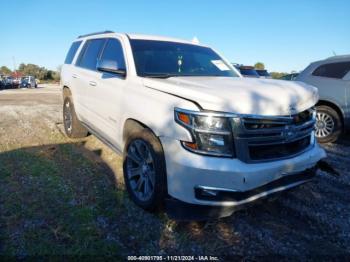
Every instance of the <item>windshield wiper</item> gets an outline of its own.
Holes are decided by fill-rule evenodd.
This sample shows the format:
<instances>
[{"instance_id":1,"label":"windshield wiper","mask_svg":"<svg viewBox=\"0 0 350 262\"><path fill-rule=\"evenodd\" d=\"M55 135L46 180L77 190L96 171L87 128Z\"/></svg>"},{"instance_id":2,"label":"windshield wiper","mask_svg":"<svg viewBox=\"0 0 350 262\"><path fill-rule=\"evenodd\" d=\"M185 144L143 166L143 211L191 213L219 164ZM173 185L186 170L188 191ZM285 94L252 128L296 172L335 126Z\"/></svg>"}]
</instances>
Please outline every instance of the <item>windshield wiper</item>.
<instances>
[{"instance_id":1,"label":"windshield wiper","mask_svg":"<svg viewBox=\"0 0 350 262\"><path fill-rule=\"evenodd\" d=\"M142 75L143 77L154 78L165 78L163 79L173 77L179 76L181 75L175 74L169 74L165 73L167 74L150 73L143 73Z\"/></svg>"}]
</instances>

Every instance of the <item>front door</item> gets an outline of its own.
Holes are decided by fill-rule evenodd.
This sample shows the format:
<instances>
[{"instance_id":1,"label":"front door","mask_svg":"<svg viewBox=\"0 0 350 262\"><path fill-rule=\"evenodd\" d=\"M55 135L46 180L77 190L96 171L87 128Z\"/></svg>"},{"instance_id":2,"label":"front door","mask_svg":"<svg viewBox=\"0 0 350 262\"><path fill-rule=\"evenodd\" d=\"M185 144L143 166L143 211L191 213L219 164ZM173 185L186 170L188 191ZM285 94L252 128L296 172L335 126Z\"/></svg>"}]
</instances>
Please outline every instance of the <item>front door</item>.
<instances>
[{"instance_id":1,"label":"front door","mask_svg":"<svg viewBox=\"0 0 350 262\"><path fill-rule=\"evenodd\" d=\"M107 139L114 144L118 144L118 137L120 137L118 126L122 124L120 121L121 109L120 105L121 97L128 81L126 77L118 74L106 73L98 73L96 80L96 85L93 89L90 99L91 103L95 105L95 112L101 120L105 129L103 132ZM121 40L117 38L108 38L104 48L100 56L100 60L117 62L116 63L119 69L126 70L124 54Z\"/></svg>"}]
</instances>

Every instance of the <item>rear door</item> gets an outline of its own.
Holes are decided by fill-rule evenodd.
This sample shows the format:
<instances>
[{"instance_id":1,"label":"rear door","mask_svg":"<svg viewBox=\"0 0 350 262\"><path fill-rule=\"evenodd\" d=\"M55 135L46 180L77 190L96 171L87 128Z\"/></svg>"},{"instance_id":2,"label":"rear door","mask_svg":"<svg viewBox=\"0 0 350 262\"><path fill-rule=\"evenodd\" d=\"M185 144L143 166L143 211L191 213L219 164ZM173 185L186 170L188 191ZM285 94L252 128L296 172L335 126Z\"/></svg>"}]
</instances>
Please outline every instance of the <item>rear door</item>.
<instances>
[{"instance_id":1,"label":"rear door","mask_svg":"<svg viewBox=\"0 0 350 262\"><path fill-rule=\"evenodd\" d=\"M332 62L318 66L312 73L307 82L312 85L316 86L319 90L320 99L330 101L336 104L342 108L342 110L346 110L347 104L347 91L348 81L344 80L344 77L349 73L350 69L350 61L348 62Z\"/></svg>"},{"instance_id":2,"label":"rear door","mask_svg":"<svg viewBox=\"0 0 350 262\"><path fill-rule=\"evenodd\" d=\"M72 43L70 48L67 54L63 65L61 71L61 81L63 86L67 86L71 88L71 89L74 93L73 97L76 110L79 116L80 109L79 111L81 101L80 96L81 96L79 86L77 86L76 79L76 68L74 65L74 60L82 43L82 40L80 40Z\"/></svg>"},{"instance_id":3,"label":"rear door","mask_svg":"<svg viewBox=\"0 0 350 262\"><path fill-rule=\"evenodd\" d=\"M103 130L103 121L97 112L97 107L96 100L93 96L95 95L95 89L97 85L97 82L101 75L101 73L97 71L96 67L97 65L97 61L106 42L106 38L99 38L97 39L92 39L86 41L76 63L75 78L75 86L78 91L79 95L78 99L81 107L80 110L80 116L84 122L94 129L97 129L97 127L101 127Z\"/></svg>"}]
</instances>

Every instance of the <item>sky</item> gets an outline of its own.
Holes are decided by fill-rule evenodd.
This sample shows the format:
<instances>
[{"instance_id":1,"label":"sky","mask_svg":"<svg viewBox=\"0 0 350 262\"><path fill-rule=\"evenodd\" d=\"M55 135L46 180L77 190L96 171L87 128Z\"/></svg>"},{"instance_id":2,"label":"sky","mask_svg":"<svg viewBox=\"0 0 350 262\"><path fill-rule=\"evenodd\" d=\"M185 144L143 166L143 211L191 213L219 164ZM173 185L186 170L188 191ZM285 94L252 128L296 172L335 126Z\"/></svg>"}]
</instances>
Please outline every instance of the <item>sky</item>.
<instances>
[{"instance_id":1,"label":"sky","mask_svg":"<svg viewBox=\"0 0 350 262\"><path fill-rule=\"evenodd\" d=\"M303 69L310 63L333 55L350 54L350 0L260 0L239 1L231 0L212 1L202 0L152 1L130 0L126 1L110 0L33 0L29 1L11 0L2 0L1 7L0 66L5 65L12 69L20 63L32 63L54 70L62 64L71 42L79 35L98 31L109 30L121 32L161 35L191 40L195 36L204 44L211 46L232 62L248 65L263 62L268 70L282 72L298 71Z\"/></svg>"}]
</instances>

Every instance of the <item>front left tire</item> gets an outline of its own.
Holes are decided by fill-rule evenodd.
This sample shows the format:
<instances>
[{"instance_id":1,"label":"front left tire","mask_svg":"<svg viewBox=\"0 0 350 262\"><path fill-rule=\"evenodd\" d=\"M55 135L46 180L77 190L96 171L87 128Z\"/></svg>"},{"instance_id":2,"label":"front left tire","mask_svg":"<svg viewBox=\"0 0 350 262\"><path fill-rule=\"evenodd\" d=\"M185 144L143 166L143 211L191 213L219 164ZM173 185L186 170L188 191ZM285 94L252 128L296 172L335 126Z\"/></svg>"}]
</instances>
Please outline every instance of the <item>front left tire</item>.
<instances>
[{"instance_id":1,"label":"front left tire","mask_svg":"<svg viewBox=\"0 0 350 262\"><path fill-rule=\"evenodd\" d=\"M123 167L124 179L127 190L132 200L139 206L148 211L153 211L161 209L167 193L166 171L164 154L162 146L159 140L149 129L146 128L131 134L127 139L123 156Z\"/></svg>"}]
</instances>

